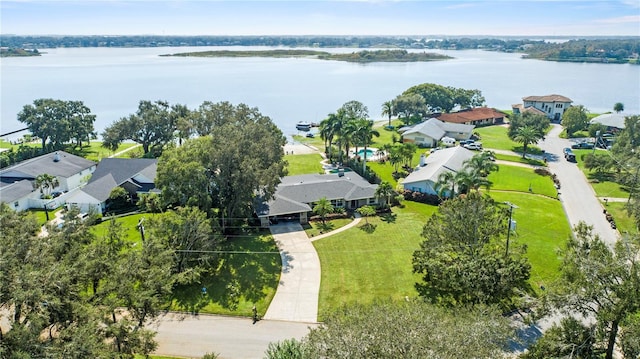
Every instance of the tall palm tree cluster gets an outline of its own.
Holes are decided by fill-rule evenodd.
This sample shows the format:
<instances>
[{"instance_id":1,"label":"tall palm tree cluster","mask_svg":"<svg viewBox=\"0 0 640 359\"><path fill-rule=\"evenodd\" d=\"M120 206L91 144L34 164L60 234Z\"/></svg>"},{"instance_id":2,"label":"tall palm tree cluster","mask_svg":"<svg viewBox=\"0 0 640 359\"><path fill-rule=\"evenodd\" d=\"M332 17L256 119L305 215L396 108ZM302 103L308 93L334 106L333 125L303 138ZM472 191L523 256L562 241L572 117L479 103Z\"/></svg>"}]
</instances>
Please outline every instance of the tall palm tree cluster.
<instances>
[{"instance_id":1,"label":"tall palm tree cluster","mask_svg":"<svg viewBox=\"0 0 640 359\"><path fill-rule=\"evenodd\" d=\"M464 163L463 168L458 172L448 171L442 172L438 177L436 187L441 198L448 194L451 199L457 194L465 194L472 190L478 191L482 187L489 189L492 184L487 178L491 172L498 171L499 167L494 161L494 153L487 151L475 155Z\"/></svg>"},{"instance_id":2,"label":"tall palm tree cluster","mask_svg":"<svg viewBox=\"0 0 640 359\"><path fill-rule=\"evenodd\" d=\"M374 122L368 119L368 112L366 107L357 101L351 101L346 103L334 113L329 114L327 118L320 123L319 130L320 137L325 141L325 147L328 158L332 160L337 159L340 163L344 162L345 154L348 158L349 151L351 147L355 147L356 152L360 146L364 147L364 151L363 172L366 167L367 148L371 145L374 137L379 137L380 133L373 128ZM337 145L337 153L334 153L333 145Z\"/></svg>"}]
</instances>

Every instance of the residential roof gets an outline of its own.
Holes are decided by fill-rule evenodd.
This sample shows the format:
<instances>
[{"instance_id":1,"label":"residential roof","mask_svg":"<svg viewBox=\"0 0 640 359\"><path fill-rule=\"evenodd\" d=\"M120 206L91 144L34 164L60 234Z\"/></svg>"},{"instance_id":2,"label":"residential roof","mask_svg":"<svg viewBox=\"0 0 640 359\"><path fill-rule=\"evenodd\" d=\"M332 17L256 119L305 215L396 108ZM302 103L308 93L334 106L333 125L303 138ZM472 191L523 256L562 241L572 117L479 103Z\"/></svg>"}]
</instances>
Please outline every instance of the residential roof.
<instances>
[{"instance_id":1,"label":"residential roof","mask_svg":"<svg viewBox=\"0 0 640 359\"><path fill-rule=\"evenodd\" d=\"M403 135L418 133L426 135L437 140L441 139L447 132L462 132L460 133L472 132L475 127L474 125L469 125L458 123L444 122L436 118L431 118L426 121L417 124L411 127L407 127Z\"/></svg>"},{"instance_id":2,"label":"residential roof","mask_svg":"<svg viewBox=\"0 0 640 359\"><path fill-rule=\"evenodd\" d=\"M474 153L467 149L460 146L438 150L428 156L425 161L425 166L418 167L404 179L403 184L406 184L426 181L437 182L440 174L445 171L457 172L463 168L464 162L473 157Z\"/></svg>"},{"instance_id":3,"label":"residential roof","mask_svg":"<svg viewBox=\"0 0 640 359\"><path fill-rule=\"evenodd\" d=\"M63 178L67 178L77 174L96 165L96 163L81 157L62 151L47 154L23 161L0 171L0 186L6 185L22 179L29 179L34 180L38 175L47 174Z\"/></svg>"},{"instance_id":4,"label":"residential roof","mask_svg":"<svg viewBox=\"0 0 640 359\"><path fill-rule=\"evenodd\" d=\"M107 201L112 189L128 181L135 184L141 188L153 187L145 184L151 184L154 182L157 170L157 159L137 159L115 158L106 158L101 160L91 178L85 187L82 188L82 191L94 198L103 201Z\"/></svg>"},{"instance_id":5,"label":"residential roof","mask_svg":"<svg viewBox=\"0 0 640 359\"><path fill-rule=\"evenodd\" d=\"M536 96L531 96L525 97L524 96L523 101L541 102L573 102L572 100L564 96L555 94L550 94L552 95Z\"/></svg>"},{"instance_id":6,"label":"residential roof","mask_svg":"<svg viewBox=\"0 0 640 359\"><path fill-rule=\"evenodd\" d=\"M518 108L521 113L530 112L536 114L545 115L546 117L546 113L543 111L534 107L535 106L529 106L525 108L524 105L520 104L515 104L511 106L513 107L511 108Z\"/></svg>"},{"instance_id":7,"label":"residential roof","mask_svg":"<svg viewBox=\"0 0 640 359\"><path fill-rule=\"evenodd\" d=\"M474 121L484 120L490 118L505 118L505 113L496 110L492 108L484 107L475 108L451 113L444 113L439 115L438 118L439 120L451 123L463 123Z\"/></svg>"},{"instance_id":8,"label":"residential roof","mask_svg":"<svg viewBox=\"0 0 640 359\"><path fill-rule=\"evenodd\" d=\"M324 197L329 200L342 199L347 201L360 199L373 198L378 185L371 184L355 172L345 172L343 177L338 174L312 174L283 177L277 188L273 199L257 207L257 212L259 216L270 215L270 216L294 213L307 212L312 210L309 204L315 202Z\"/></svg>"},{"instance_id":9,"label":"residential roof","mask_svg":"<svg viewBox=\"0 0 640 359\"><path fill-rule=\"evenodd\" d=\"M614 127L620 129L625 129L625 118L630 115L626 114L614 113L610 113L608 114L603 114L598 116L591 119L590 123L599 123L605 126L610 127Z\"/></svg>"},{"instance_id":10,"label":"residential roof","mask_svg":"<svg viewBox=\"0 0 640 359\"><path fill-rule=\"evenodd\" d=\"M32 181L24 179L4 186L0 188L0 202L9 203L20 199L28 195L34 191L33 185Z\"/></svg>"},{"instance_id":11,"label":"residential roof","mask_svg":"<svg viewBox=\"0 0 640 359\"><path fill-rule=\"evenodd\" d=\"M409 128L402 134L405 135L416 133L427 135L433 139L438 140L444 136L446 132L445 131L440 124L441 122L437 120L435 122L430 119L429 120L417 124Z\"/></svg>"}]
</instances>

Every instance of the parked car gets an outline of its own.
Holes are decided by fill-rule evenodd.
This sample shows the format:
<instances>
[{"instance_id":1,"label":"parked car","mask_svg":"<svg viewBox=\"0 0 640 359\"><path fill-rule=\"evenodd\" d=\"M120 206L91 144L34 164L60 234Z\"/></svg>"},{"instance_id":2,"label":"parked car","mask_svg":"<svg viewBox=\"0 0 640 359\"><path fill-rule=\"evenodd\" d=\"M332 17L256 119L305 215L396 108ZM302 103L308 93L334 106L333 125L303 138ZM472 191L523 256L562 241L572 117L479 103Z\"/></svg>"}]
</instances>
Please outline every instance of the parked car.
<instances>
[{"instance_id":1,"label":"parked car","mask_svg":"<svg viewBox=\"0 0 640 359\"><path fill-rule=\"evenodd\" d=\"M592 149L594 148L594 144L590 142L578 142L580 143L576 143L571 146L572 149Z\"/></svg>"},{"instance_id":2,"label":"parked car","mask_svg":"<svg viewBox=\"0 0 640 359\"><path fill-rule=\"evenodd\" d=\"M572 148L564 148L563 151L565 159L570 162L576 162L576 158L575 155L571 149Z\"/></svg>"},{"instance_id":3,"label":"parked car","mask_svg":"<svg viewBox=\"0 0 640 359\"><path fill-rule=\"evenodd\" d=\"M430 151L428 152L433 153L439 150L444 149L444 147L437 147L430 149Z\"/></svg>"},{"instance_id":4,"label":"parked car","mask_svg":"<svg viewBox=\"0 0 640 359\"><path fill-rule=\"evenodd\" d=\"M469 139L467 140L463 140L459 141L459 145L463 146L467 144L471 144L475 142L474 140Z\"/></svg>"},{"instance_id":5,"label":"parked car","mask_svg":"<svg viewBox=\"0 0 640 359\"><path fill-rule=\"evenodd\" d=\"M469 143L471 144L466 144L462 146L465 148L471 150L475 150L479 151L482 150L482 145L479 143Z\"/></svg>"}]
</instances>

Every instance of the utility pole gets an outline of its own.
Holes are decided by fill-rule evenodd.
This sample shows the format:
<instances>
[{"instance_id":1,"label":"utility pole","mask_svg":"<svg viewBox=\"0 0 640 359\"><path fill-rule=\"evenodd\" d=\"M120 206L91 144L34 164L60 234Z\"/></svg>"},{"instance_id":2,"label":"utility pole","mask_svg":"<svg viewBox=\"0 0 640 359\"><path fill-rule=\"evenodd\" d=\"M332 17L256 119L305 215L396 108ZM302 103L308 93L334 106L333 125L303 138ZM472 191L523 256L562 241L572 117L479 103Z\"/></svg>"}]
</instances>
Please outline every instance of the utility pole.
<instances>
[{"instance_id":1,"label":"utility pole","mask_svg":"<svg viewBox=\"0 0 640 359\"><path fill-rule=\"evenodd\" d=\"M513 208L518 208L517 206L509 202L503 202L509 206L509 216L507 228L507 233L506 246L505 257L508 257L509 245L510 238L512 219Z\"/></svg>"}]
</instances>

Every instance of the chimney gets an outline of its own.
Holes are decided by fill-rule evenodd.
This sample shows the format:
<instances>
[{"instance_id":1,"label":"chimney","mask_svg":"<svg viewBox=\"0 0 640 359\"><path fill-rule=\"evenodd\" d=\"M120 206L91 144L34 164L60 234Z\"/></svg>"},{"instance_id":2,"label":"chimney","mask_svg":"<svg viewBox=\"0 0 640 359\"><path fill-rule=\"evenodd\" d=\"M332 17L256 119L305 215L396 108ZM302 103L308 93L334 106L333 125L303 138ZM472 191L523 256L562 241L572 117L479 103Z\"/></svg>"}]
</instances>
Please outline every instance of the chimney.
<instances>
[{"instance_id":1,"label":"chimney","mask_svg":"<svg viewBox=\"0 0 640 359\"><path fill-rule=\"evenodd\" d=\"M57 152L56 151L53 158L53 162L59 162L61 158L59 153Z\"/></svg>"},{"instance_id":2,"label":"chimney","mask_svg":"<svg viewBox=\"0 0 640 359\"><path fill-rule=\"evenodd\" d=\"M424 153L422 155L421 153L420 160L420 167L422 167L426 165L426 157Z\"/></svg>"}]
</instances>

